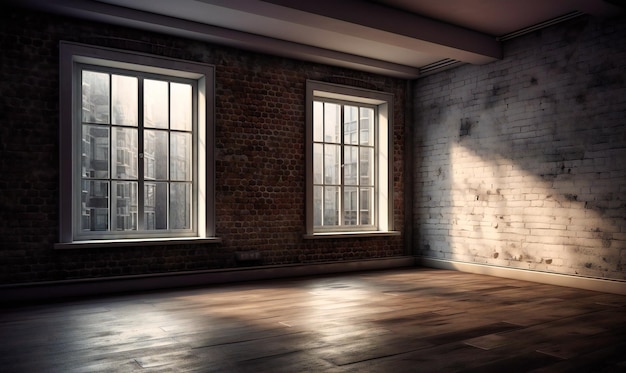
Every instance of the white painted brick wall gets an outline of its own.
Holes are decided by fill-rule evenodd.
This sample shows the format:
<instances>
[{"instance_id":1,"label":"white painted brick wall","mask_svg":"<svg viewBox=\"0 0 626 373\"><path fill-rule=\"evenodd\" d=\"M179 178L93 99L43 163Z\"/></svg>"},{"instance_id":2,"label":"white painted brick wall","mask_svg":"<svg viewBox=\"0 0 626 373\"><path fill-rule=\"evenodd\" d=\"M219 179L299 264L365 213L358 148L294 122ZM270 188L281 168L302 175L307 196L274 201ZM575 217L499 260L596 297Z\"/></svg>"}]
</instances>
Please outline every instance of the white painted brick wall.
<instances>
[{"instance_id":1,"label":"white painted brick wall","mask_svg":"<svg viewBox=\"0 0 626 373\"><path fill-rule=\"evenodd\" d=\"M429 257L534 270L626 280L626 62L626 22L622 19L605 20L581 17L548 29L505 42L503 60L481 66L466 65L418 80L415 96L415 151L419 161L414 168L416 183L414 205L417 254Z\"/></svg>"}]
</instances>

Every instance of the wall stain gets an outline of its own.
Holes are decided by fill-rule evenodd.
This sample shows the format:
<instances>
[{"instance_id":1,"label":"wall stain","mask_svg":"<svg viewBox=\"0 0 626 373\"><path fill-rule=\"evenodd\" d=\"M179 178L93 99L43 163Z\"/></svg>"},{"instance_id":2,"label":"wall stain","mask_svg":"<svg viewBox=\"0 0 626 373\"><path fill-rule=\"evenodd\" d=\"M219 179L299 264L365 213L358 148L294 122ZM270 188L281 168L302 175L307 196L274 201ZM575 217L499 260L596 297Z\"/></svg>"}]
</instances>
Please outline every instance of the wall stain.
<instances>
[{"instance_id":1,"label":"wall stain","mask_svg":"<svg viewBox=\"0 0 626 373\"><path fill-rule=\"evenodd\" d=\"M509 92L509 85L494 85L491 89L484 103L484 108L489 109L493 108L502 98L501 96Z\"/></svg>"},{"instance_id":2,"label":"wall stain","mask_svg":"<svg viewBox=\"0 0 626 373\"><path fill-rule=\"evenodd\" d=\"M460 132L460 137L462 137L469 136L473 125L469 118L463 118L465 119L461 119Z\"/></svg>"},{"instance_id":3,"label":"wall stain","mask_svg":"<svg viewBox=\"0 0 626 373\"><path fill-rule=\"evenodd\" d=\"M574 194L566 193L565 195L564 193L564 198L568 201L572 202L577 201L578 196Z\"/></svg>"}]
</instances>

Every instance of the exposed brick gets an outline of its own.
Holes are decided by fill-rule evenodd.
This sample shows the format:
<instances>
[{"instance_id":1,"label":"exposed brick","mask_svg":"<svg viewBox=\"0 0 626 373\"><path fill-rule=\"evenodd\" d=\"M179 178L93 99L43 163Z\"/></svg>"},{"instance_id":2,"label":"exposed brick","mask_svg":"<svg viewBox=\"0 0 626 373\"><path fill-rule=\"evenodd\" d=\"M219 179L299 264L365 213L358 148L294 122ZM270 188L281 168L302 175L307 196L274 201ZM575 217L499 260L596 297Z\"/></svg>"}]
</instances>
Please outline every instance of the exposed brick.
<instances>
[{"instance_id":1,"label":"exposed brick","mask_svg":"<svg viewBox=\"0 0 626 373\"><path fill-rule=\"evenodd\" d=\"M394 220L397 230L403 230L403 177L405 81L356 71L259 54L176 37L23 10L0 5L0 42L3 52L1 56L0 85L0 221L0 283L8 283L197 270L235 267L234 251L253 249L262 252L262 265L378 258L405 254L402 237L326 240L305 240L305 84L307 79L322 80L340 79L345 85L364 81L368 87L393 93L395 97L394 118ZM216 66L216 126L214 139L216 148L216 230L223 243L204 246L192 245L69 250L54 250L53 245L58 239L59 138L58 125L59 69L58 44L62 40L206 63Z\"/></svg>"},{"instance_id":2,"label":"exposed brick","mask_svg":"<svg viewBox=\"0 0 626 373\"><path fill-rule=\"evenodd\" d=\"M622 19L579 18L505 42L503 60L480 66L466 65L420 79L415 86L415 116L417 124L414 140L424 161L415 166L414 225L418 236L416 243L418 253L424 256L577 275L625 279L626 183L624 163L626 159L626 72L623 62L626 58L626 22ZM445 219L433 219L437 211L455 206ZM445 231L449 237L441 239Z\"/></svg>"}]
</instances>

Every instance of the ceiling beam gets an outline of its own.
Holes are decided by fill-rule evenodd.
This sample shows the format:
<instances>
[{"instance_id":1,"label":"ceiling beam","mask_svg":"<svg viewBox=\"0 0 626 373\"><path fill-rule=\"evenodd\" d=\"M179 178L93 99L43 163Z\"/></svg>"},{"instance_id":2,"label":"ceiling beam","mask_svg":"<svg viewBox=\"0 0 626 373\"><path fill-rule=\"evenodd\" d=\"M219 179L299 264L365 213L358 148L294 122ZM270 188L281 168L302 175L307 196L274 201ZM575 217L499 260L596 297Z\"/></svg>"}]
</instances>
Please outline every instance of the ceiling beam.
<instances>
[{"instance_id":1,"label":"ceiling beam","mask_svg":"<svg viewBox=\"0 0 626 373\"><path fill-rule=\"evenodd\" d=\"M330 22L324 22L324 26L327 30L335 27L347 34L363 34L363 28L378 31L367 33L369 40L390 43L396 43L400 46L464 62L481 64L503 58L501 43L492 36L411 13L399 10L376 3L356 0L318 0L312 1L290 0L262 0L262 2L278 5L339 21L334 24ZM219 0L200 0L207 3L224 2ZM346 23L354 26L349 27Z\"/></svg>"}]
</instances>

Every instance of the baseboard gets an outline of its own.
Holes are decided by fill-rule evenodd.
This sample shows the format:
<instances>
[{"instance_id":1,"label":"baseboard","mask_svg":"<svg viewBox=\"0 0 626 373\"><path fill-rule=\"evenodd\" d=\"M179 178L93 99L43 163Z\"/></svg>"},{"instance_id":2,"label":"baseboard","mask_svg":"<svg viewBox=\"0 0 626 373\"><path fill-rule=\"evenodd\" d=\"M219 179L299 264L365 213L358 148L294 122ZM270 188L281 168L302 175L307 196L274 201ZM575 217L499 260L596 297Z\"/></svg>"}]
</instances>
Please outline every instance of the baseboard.
<instances>
[{"instance_id":1,"label":"baseboard","mask_svg":"<svg viewBox=\"0 0 626 373\"><path fill-rule=\"evenodd\" d=\"M74 280L18 284L0 285L0 304L9 305L18 302L38 302L87 296L98 296L108 294L165 289L260 280L377 270L419 266L459 271L554 285L578 288L615 294L626 295L626 281L612 280L518 269L422 257L403 256L397 257L330 262L235 268L187 272Z\"/></svg>"},{"instance_id":2,"label":"baseboard","mask_svg":"<svg viewBox=\"0 0 626 373\"><path fill-rule=\"evenodd\" d=\"M417 265L440 269L446 269L513 279L547 284L561 286L571 287L602 292L626 295L626 281L614 280L561 274L512 268L495 266L464 262L423 257L417 257L416 260Z\"/></svg>"},{"instance_id":3,"label":"baseboard","mask_svg":"<svg viewBox=\"0 0 626 373\"><path fill-rule=\"evenodd\" d=\"M415 258L411 256L396 257L317 263L248 267L186 272L88 279L4 285L0 286L0 304L10 305L19 302L37 302L88 296L97 296L107 294L177 288L217 284L306 276L362 271L379 270L415 266Z\"/></svg>"}]
</instances>

